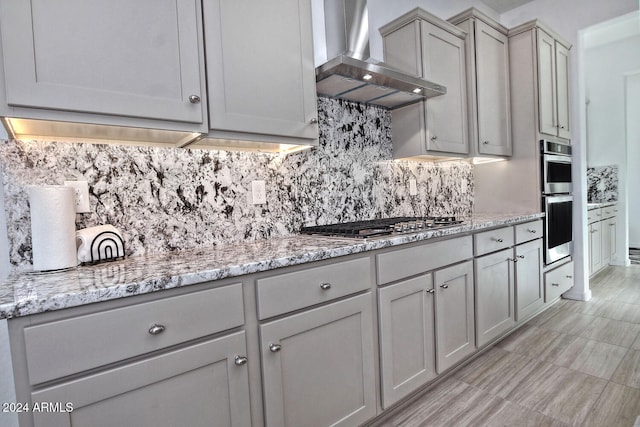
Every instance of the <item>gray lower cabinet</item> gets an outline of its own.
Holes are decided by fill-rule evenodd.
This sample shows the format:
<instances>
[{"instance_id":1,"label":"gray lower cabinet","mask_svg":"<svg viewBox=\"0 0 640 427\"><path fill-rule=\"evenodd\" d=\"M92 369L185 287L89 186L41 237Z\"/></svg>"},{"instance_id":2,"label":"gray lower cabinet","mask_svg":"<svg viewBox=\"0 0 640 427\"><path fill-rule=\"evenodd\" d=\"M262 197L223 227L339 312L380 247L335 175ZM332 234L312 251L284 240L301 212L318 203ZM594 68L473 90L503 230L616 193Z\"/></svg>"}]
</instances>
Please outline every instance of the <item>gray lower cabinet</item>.
<instances>
[{"instance_id":1,"label":"gray lower cabinet","mask_svg":"<svg viewBox=\"0 0 640 427\"><path fill-rule=\"evenodd\" d=\"M386 408L435 377L434 304L433 274L425 274L398 283L379 290L380 357L382 390L382 407Z\"/></svg>"},{"instance_id":2,"label":"gray lower cabinet","mask_svg":"<svg viewBox=\"0 0 640 427\"><path fill-rule=\"evenodd\" d=\"M482 347L509 330L515 326L514 301L514 266L513 249L509 248L498 252L480 257L475 259L476 281L476 321L477 333L476 337L478 347Z\"/></svg>"},{"instance_id":3,"label":"gray lower cabinet","mask_svg":"<svg viewBox=\"0 0 640 427\"><path fill-rule=\"evenodd\" d=\"M519 322L527 319L541 309L544 304L543 263L543 248L541 238L530 242L519 245L514 248L517 261L515 268L515 296L516 300L515 315L515 320Z\"/></svg>"},{"instance_id":4,"label":"gray lower cabinet","mask_svg":"<svg viewBox=\"0 0 640 427\"><path fill-rule=\"evenodd\" d=\"M442 269L434 272L434 286L436 298L435 306L436 330L436 360L437 372L441 373L458 363L476 350L476 342L474 332L474 294L473 261L469 261Z\"/></svg>"},{"instance_id":5,"label":"gray lower cabinet","mask_svg":"<svg viewBox=\"0 0 640 427\"><path fill-rule=\"evenodd\" d=\"M122 366L38 390L32 393L32 401L60 403L64 408L67 401L73 404L72 412L32 412L35 427L166 426L191 426L242 427L251 425L245 335L244 331L232 334Z\"/></svg>"},{"instance_id":6,"label":"gray lower cabinet","mask_svg":"<svg viewBox=\"0 0 640 427\"><path fill-rule=\"evenodd\" d=\"M361 295L272 321L260 326L260 338L262 359L265 419L269 427L327 426L352 426L361 424L376 415L376 409L373 332L372 297L370 292Z\"/></svg>"}]
</instances>

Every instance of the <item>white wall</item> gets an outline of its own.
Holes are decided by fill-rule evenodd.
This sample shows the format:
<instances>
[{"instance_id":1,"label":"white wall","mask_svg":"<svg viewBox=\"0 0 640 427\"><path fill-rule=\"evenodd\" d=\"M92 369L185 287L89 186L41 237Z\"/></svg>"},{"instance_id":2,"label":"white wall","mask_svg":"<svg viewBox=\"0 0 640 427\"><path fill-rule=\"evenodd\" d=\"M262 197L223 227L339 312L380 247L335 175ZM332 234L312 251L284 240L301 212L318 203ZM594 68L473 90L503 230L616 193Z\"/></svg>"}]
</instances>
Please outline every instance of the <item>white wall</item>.
<instances>
[{"instance_id":1,"label":"white wall","mask_svg":"<svg viewBox=\"0 0 640 427\"><path fill-rule=\"evenodd\" d=\"M618 225L616 258L611 262L620 265L627 265L630 234L627 231L634 222L636 229L640 220L637 212L631 211L628 197L631 183L635 182L629 174L633 172L637 176L637 162L631 163L632 168L628 168L625 95L626 88L625 75L631 72L640 71L640 34L631 37L586 49L584 53L585 77L585 92L589 102L587 109L587 125L588 139L587 162L589 166L597 166L618 165L619 171Z\"/></svg>"},{"instance_id":2,"label":"white wall","mask_svg":"<svg viewBox=\"0 0 640 427\"><path fill-rule=\"evenodd\" d=\"M640 169L637 164L640 164L640 119L640 79L640 72L626 76L626 87L627 147L627 182L630 183L628 187L628 213L629 217L628 234L629 246L632 247L640 248Z\"/></svg>"}]
</instances>

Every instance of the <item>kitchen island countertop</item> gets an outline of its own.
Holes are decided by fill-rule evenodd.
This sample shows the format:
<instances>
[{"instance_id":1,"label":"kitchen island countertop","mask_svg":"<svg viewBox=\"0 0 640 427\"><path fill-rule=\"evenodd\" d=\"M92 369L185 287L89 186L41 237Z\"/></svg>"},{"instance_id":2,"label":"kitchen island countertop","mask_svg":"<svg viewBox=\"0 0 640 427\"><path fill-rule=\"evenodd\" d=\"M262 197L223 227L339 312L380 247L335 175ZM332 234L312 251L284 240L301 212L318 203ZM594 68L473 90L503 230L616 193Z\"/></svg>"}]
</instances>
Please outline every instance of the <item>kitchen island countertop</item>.
<instances>
[{"instance_id":1,"label":"kitchen island countertop","mask_svg":"<svg viewBox=\"0 0 640 427\"><path fill-rule=\"evenodd\" d=\"M229 245L136 257L89 266L83 266L61 271L42 273L23 271L13 272L0 286L0 319L18 317L116 299L265 271L420 241L534 220L543 217L543 213L526 214L475 215L456 226L410 234L384 236L363 240L340 238L298 235L235 245Z\"/></svg>"}]
</instances>

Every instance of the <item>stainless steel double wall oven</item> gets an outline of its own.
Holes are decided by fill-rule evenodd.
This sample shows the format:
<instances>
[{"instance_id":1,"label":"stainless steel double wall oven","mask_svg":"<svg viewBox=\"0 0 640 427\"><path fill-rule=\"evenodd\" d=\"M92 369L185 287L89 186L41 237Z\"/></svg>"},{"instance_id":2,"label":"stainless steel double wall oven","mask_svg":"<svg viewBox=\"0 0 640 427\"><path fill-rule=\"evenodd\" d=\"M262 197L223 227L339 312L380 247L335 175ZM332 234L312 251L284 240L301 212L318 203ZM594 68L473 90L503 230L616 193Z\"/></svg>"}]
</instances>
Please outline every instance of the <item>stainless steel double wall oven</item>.
<instances>
[{"instance_id":1,"label":"stainless steel double wall oven","mask_svg":"<svg viewBox=\"0 0 640 427\"><path fill-rule=\"evenodd\" d=\"M545 264L550 264L571 255L573 250L572 219L573 215L572 172L571 146L565 143L561 143L548 140L540 140L541 148L542 204L545 214Z\"/></svg>"}]
</instances>

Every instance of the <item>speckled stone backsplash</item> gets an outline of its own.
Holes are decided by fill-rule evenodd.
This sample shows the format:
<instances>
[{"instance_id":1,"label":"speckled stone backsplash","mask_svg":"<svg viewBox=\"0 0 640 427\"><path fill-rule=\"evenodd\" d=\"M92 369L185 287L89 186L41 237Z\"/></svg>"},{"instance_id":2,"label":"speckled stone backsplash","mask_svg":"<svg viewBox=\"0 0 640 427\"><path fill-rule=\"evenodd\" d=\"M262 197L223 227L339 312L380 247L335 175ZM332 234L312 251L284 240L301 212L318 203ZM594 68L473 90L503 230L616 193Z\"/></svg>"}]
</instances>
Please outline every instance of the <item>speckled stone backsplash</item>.
<instances>
[{"instance_id":1,"label":"speckled stone backsplash","mask_svg":"<svg viewBox=\"0 0 640 427\"><path fill-rule=\"evenodd\" d=\"M591 167L587 168L588 196L588 202L592 202L597 203L618 201L618 166L614 165L613 166Z\"/></svg>"},{"instance_id":2,"label":"speckled stone backsplash","mask_svg":"<svg viewBox=\"0 0 640 427\"><path fill-rule=\"evenodd\" d=\"M30 215L26 187L30 185L59 184L68 179L85 179L89 182L91 213L77 215L77 228L111 223L124 233L128 256L195 248L289 235L296 232L302 226L400 215L470 215L473 202L473 167L465 162L429 163L392 161L390 114L383 109L323 98L319 98L320 141L318 147L287 155L240 152L65 143L25 142L18 141L0 142L0 161L2 165L11 264L23 267L31 263ZM251 205L249 195L252 180L266 180L267 204ZM419 195L408 195L408 179L417 179Z\"/></svg>"}]
</instances>

